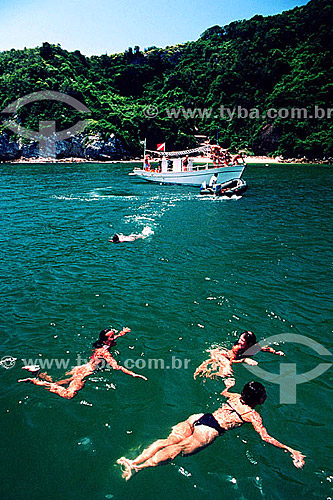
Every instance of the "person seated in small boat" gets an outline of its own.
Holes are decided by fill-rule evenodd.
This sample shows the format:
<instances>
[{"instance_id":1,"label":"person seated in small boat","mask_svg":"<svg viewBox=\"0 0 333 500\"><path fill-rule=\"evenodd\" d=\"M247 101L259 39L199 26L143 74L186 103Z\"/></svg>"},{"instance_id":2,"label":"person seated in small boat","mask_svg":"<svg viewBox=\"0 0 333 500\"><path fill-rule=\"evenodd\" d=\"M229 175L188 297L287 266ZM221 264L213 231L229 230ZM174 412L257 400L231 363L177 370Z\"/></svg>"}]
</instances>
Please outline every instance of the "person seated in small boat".
<instances>
[{"instance_id":1,"label":"person seated in small boat","mask_svg":"<svg viewBox=\"0 0 333 500\"><path fill-rule=\"evenodd\" d=\"M220 393L228 399L222 406L212 413L205 413L193 414L186 420L172 427L172 431L166 439L159 439L153 443L136 458L132 460L122 457L116 461L122 466L122 477L128 481L133 474L149 467L155 467L173 460L179 455L186 456L194 454L211 444L215 439L231 429L238 428L247 423L251 424L262 440L290 453L294 466L301 469L304 465L305 455L270 436L264 426L260 414L254 409L258 405L262 405L267 397L265 387L259 382L250 382L246 384L240 394L228 391L236 382L230 378L225 383L226 389ZM224 450L224 455L228 452Z\"/></svg>"},{"instance_id":2,"label":"person seated in small boat","mask_svg":"<svg viewBox=\"0 0 333 500\"><path fill-rule=\"evenodd\" d=\"M34 374L34 378L27 378L18 380L18 382L27 382L44 387L51 392L56 394L65 399L72 399L85 385L85 378L95 372L103 362L115 370L119 370L126 374L146 380L148 379L142 375L137 374L118 364L109 351L112 346L113 348L116 344L115 340L129 332L130 328L124 328L118 333L114 330L109 328L101 331L99 335L99 339L93 344L94 350L89 362L84 364L75 366L72 370L65 374L70 376L69 378L54 382L50 376L45 373L40 373L40 369L39 365L27 365L22 368ZM68 385L67 389L62 385Z\"/></svg>"},{"instance_id":3,"label":"person seated in small boat","mask_svg":"<svg viewBox=\"0 0 333 500\"><path fill-rule=\"evenodd\" d=\"M220 377L228 377L233 374L232 367L232 363L241 363L243 362L250 365L257 365L258 363L247 355L246 351L252 347L256 346L255 352L263 351L281 356L285 356L282 351L278 351L268 346L261 347L257 342L255 334L249 330L241 333L240 337L235 343L231 350L227 350L223 348L219 347L208 351L210 356L207 360L202 363L196 370L193 377L202 376L209 378Z\"/></svg>"},{"instance_id":4,"label":"person seated in small boat","mask_svg":"<svg viewBox=\"0 0 333 500\"><path fill-rule=\"evenodd\" d=\"M216 189L216 195L218 196L222 196L229 191L230 191L230 185L226 187L223 188L222 185L218 185Z\"/></svg>"},{"instance_id":5,"label":"person seated in small boat","mask_svg":"<svg viewBox=\"0 0 333 500\"><path fill-rule=\"evenodd\" d=\"M207 184L205 180L201 185L200 188L200 194L205 195L213 195L215 193L214 188L214 187L207 186Z\"/></svg>"},{"instance_id":6,"label":"person seated in small boat","mask_svg":"<svg viewBox=\"0 0 333 500\"><path fill-rule=\"evenodd\" d=\"M216 185L218 176L215 172L211 177L209 181L209 187L213 189Z\"/></svg>"}]
</instances>

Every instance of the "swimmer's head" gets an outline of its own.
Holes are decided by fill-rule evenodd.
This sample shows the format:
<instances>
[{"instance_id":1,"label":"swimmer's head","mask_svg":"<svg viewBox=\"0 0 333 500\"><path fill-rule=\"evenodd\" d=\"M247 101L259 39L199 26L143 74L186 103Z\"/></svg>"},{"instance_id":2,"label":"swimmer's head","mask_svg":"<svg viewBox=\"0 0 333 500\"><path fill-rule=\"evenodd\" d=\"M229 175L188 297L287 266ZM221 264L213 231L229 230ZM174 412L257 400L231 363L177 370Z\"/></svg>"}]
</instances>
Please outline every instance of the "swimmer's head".
<instances>
[{"instance_id":1,"label":"swimmer's head","mask_svg":"<svg viewBox=\"0 0 333 500\"><path fill-rule=\"evenodd\" d=\"M246 384L243 388L241 395L241 400L246 404L253 407L259 404L263 404L267 397L265 388L262 384L258 382L253 381Z\"/></svg>"},{"instance_id":2,"label":"swimmer's head","mask_svg":"<svg viewBox=\"0 0 333 500\"><path fill-rule=\"evenodd\" d=\"M115 234L112 239L113 244L114 243L116 243L120 242L120 238L119 238L118 234Z\"/></svg>"},{"instance_id":3,"label":"swimmer's head","mask_svg":"<svg viewBox=\"0 0 333 500\"><path fill-rule=\"evenodd\" d=\"M257 341L256 337L254 333L250 331L245 331L243 332L242 332L238 340L234 345L237 345L246 348L246 349L251 347L257 343Z\"/></svg>"},{"instance_id":4,"label":"swimmer's head","mask_svg":"<svg viewBox=\"0 0 333 500\"><path fill-rule=\"evenodd\" d=\"M112 329L108 328L103 330L102 330L99 335L99 339L95 342L93 343L93 347L98 348L102 347L103 345L107 345L111 347L115 345L116 345L116 343L114 339L115 333Z\"/></svg>"}]
</instances>

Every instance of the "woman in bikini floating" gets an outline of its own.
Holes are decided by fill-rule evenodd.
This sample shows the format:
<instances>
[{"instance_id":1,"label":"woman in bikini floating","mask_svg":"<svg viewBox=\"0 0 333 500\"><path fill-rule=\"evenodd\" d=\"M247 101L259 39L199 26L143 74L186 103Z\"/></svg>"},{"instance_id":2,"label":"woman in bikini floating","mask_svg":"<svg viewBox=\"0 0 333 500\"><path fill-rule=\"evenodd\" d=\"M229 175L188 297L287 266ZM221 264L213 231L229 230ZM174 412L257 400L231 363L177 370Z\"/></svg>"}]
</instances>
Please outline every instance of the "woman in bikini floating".
<instances>
[{"instance_id":1,"label":"woman in bikini floating","mask_svg":"<svg viewBox=\"0 0 333 500\"><path fill-rule=\"evenodd\" d=\"M134 460L130 460L124 457L118 458L117 463L121 465L123 470L122 476L127 480L131 478L132 474L148 467L154 467L172 460L178 455L191 455L212 443L216 438L227 430L239 427L250 422L263 440L290 453L296 468L303 468L305 455L281 443L269 435L258 412L254 409L258 404L263 404L267 396L264 386L257 382L251 382L245 385L241 394L228 392L235 382L232 378L225 381L226 389L221 393L229 400L213 413L192 415L185 421L174 426L168 438L155 441Z\"/></svg>"},{"instance_id":2,"label":"woman in bikini floating","mask_svg":"<svg viewBox=\"0 0 333 500\"><path fill-rule=\"evenodd\" d=\"M109 351L110 348L116 345L115 340L119 337L124 335L131 330L128 328L123 328L123 330L116 335L115 331L111 329L102 330L99 335L99 340L92 345L95 349L88 363L75 367L69 372L65 374L71 376L67 379L61 380L57 382L53 382L51 377L45 373L39 373L40 368L38 365L34 366L26 366L22 368L35 374L35 378L27 378L19 380L18 382L26 382L45 387L49 391L58 395L66 399L72 399L85 384L85 378L93 373L101 363L105 362L115 370L120 370L129 375L147 380L147 378L141 375L135 373L118 364ZM68 385L67 389L62 385Z\"/></svg>"},{"instance_id":3,"label":"woman in bikini floating","mask_svg":"<svg viewBox=\"0 0 333 500\"><path fill-rule=\"evenodd\" d=\"M197 369L194 374L194 378L199 375L211 378L218 377L227 377L233 375L231 364L244 362L250 365L257 365L256 361L246 356L246 351L257 343L256 337L254 333L250 331L245 331L240 336L238 341L234 345L231 350L227 350L220 348L209 350L210 358L202 363ZM269 352L277 355L284 356L283 351L277 351L268 346L260 347L258 344L258 348L255 348L256 352L260 351Z\"/></svg>"}]
</instances>

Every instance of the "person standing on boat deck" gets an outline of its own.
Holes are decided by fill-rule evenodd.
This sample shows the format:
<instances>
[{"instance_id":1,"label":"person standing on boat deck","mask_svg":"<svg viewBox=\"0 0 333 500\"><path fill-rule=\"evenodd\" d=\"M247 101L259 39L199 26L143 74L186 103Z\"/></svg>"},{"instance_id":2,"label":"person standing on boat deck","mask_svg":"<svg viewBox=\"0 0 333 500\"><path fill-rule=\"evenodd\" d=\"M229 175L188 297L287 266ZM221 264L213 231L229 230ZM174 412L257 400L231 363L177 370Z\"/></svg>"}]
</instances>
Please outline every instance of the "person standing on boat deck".
<instances>
[{"instance_id":1,"label":"person standing on boat deck","mask_svg":"<svg viewBox=\"0 0 333 500\"><path fill-rule=\"evenodd\" d=\"M231 156L228 150L226 150L224 158L224 162L226 166L228 166L231 160Z\"/></svg>"},{"instance_id":2,"label":"person standing on boat deck","mask_svg":"<svg viewBox=\"0 0 333 500\"><path fill-rule=\"evenodd\" d=\"M187 171L189 162L189 158L187 154L185 158L183 161L183 170L186 171Z\"/></svg>"},{"instance_id":3,"label":"person standing on boat deck","mask_svg":"<svg viewBox=\"0 0 333 500\"><path fill-rule=\"evenodd\" d=\"M264 403L267 397L265 387L258 382L249 382L244 387L241 394L228 392L235 383L233 379L229 379L225 381L226 388L221 394L227 398L227 402L223 404L219 409L212 413L203 413L191 415L188 419L172 427L172 431L166 439L159 439L153 443L136 458L132 460L122 457L116 461L123 467L122 477L129 481L133 473L149 467L154 467L172 460L180 454L184 456L194 454L212 443L218 436L223 434L228 430L239 427L246 423L250 423L263 440L290 453L295 467L299 468L303 467L305 455L280 442L269 435L263 424L260 416L255 407Z\"/></svg>"},{"instance_id":4,"label":"person standing on boat deck","mask_svg":"<svg viewBox=\"0 0 333 500\"><path fill-rule=\"evenodd\" d=\"M150 170L151 166L150 162L150 158L147 154L145 157L145 170L148 171Z\"/></svg>"},{"instance_id":5,"label":"person standing on boat deck","mask_svg":"<svg viewBox=\"0 0 333 500\"><path fill-rule=\"evenodd\" d=\"M197 368L194 374L194 379L198 376L204 376L208 378L221 377L229 377L233 373L231 365L234 363L239 363L243 362L250 365L255 365L259 363L246 355L246 351L257 343L256 337L254 333L250 331L241 332L240 338L235 343L231 350L227 350L219 347L215 349L209 350L210 357ZM286 355L281 351L277 351L268 346L260 347L258 343L258 351L269 352L281 356Z\"/></svg>"},{"instance_id":6,"label":"person standing on boat deck","mask_svg":"<svg viewBox=\"0 0 333 500\"><path fill-rule=\"evenodd\" d=\"M209 181L209 187L214 188L217 182L218 175L215 172L211 177Z\"/></svg>"},{"instance_id":7,"label":"person standing on boat deck","mask_svg":"<svg viewBox=\"0 0 333 500\"><path fill-rule=\"evenodd\" d=\"M102 330L99 335L99 339L93 344L94 350L89 362L79 366L75 366L70 372L65 373L71 377L57 382L53 382L51 377L45 373L39 373L40 369L38 365L32 366L28 365L21 368L29 371L35 375L35 378L20 379L18 382L26 382L45 387L49 391L58 395L66 399L72 399L85 384L84 379L93 373L103 361L115 370L119 370L126 374L146 380L148 379L141 375L135 373L118 364L109 351L110 348L116 345L115 340L129 332L130 328L124 328L116 335L116 330L108 329ZM63 387L63 385L68 385L68 388Z\"/></svg>"},{"instance_id":8,"label":"person standing on boat deck","mask_svg":"<svg viewBox=\"0 0 333 500\"><path fill-rule=\"evenodd\" d=\"M234 156L232 161L232 165L237 165L243 163L244 163L243 155L242 153L238 153L238 154Z\"/></svg>"}]
</instances>

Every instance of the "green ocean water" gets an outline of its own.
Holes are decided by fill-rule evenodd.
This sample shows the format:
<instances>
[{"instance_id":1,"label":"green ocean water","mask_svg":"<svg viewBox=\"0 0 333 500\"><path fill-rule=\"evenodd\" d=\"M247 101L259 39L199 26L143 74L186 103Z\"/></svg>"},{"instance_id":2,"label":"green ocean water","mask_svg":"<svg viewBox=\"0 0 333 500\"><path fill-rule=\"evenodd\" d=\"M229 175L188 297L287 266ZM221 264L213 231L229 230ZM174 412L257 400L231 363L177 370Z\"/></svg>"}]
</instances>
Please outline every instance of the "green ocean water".
<instances>
[{"instance_id":1,"label":"green ocean water","mask_svg":"<svg viewBox=\"0 0 333 500\"><path fill-rule=\"evenodd\" d=\"M133 458L155 439L166 437L173 425L194 413L213 411L223 402L221 381L193 379L193 371L207 357L206 349L215 345L230 347L242 330L252 329L259 339L288 332L309 337L331 350L332 317L329 299L331 289L332 187L330 166L249 166L244 174L250 189L240 200L213 200L198 196L198 188L150 185L127 175L132 165L108 164L0 165L0 170L1 264L0 355L18 358L14 367L7 369L0 365L1 462L0 485L1 498L20 500L185 499L329 499L332 495L332 369L317 378L297 387L297 404L280 404L278 385L264 381L269 397L259 411L270 434L307 455L305 469L296 469L287 453L263 442L250 425L228 432L200 453L190 457L177 457L171 464L141 472L126 484L115 461L121 456ZM107 369L93 373L80 393L69 402L39 387L16 383L25 374L21 369L23 360L64 360L75 366L78 357L88 358L99 331L107 326L132 328L112 352L121 365L130 358L140 364L132 369L149 377L147 382ZM287 343L279 347L287 353L285 359L262 352L256 356L261 368L278 373L280 362L296 363L299 374L329 360L304 345ZM114 246L107 241L115 232L136 233L151 232L146 239ZM234 369L237 391L253 377L242 363ZM150 359L163 359L166 368L148 368ZM49 373L62 379L65 370L53 365ZM172 368L172 360L181 360L183 366Z\"/></svg>"}]
</instances>

